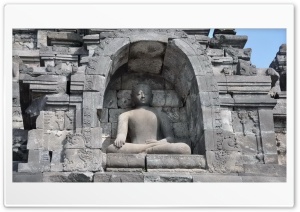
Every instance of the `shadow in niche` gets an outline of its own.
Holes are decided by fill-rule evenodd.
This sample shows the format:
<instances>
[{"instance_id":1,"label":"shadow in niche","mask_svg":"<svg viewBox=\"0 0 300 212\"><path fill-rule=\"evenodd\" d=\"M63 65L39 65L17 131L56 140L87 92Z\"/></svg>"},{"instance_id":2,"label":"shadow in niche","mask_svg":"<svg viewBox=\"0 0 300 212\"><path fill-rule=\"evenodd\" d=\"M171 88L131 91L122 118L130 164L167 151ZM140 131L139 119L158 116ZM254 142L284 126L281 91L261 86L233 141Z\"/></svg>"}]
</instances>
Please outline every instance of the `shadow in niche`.
<instances>
[{"instance_id":1,"label":"shadow in niche","mask_svg":"<svg viewBox=\"0 0 300 212\"><path fill-rule=\"evenodd\" d=\"M106 151L106 147L113 143L117 134L117 117L122 113L134 109L134 105L131 102L131 90L134 85L141 83L149 84L153 91L154 97L151 107L162 112L168 116L171 125L175 136L172 142L175 143L184 143L191 147L192 154L206 153L204 147L200 147L199 142L192 142L191 137L197 140L197 133L201 133L199 130L191 133L189 127L196 124L199 114L193 117L193 123L188 123L187 116L192 117L194 114L188 114L187 108L187 104L191 107L193 107L190 100L188 104L186 98L183 103L183 98L179 96L173 85L160 74L138 73L128 71L128 64L126 63L118 69L111 78L109 83L105 91L103 107L104 108L98 116L103 117L107 112L107 119L100 118L101 125L104 129L104 151ZM126 142L130 142L130 136L128 132ZM193 93L197 93L198 89L196 89ZM199 151L199 149L203 149L203 151Z\"/></svg>"}]
</instances>

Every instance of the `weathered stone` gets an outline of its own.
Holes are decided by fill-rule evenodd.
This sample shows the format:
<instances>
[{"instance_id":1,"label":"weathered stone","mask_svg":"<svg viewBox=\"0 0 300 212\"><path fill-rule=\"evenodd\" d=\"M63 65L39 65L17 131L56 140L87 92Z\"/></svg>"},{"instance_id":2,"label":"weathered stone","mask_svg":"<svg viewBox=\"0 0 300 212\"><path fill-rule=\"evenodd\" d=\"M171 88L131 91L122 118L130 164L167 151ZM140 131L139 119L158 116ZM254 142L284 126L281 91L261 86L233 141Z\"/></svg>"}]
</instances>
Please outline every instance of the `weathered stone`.
<instances>
[{"instance_id":1,"label":"weathered stone","mask_svg":"<svg viewBox=\"0 0 300 212\"><path fill-rule=\"evenodd\" d=\"M130 90L136 85L140 83L142 83L149 84L153 90L160 90L164 89L164 79L160 77L155 75L151 75L139 73L127 73L129 74L124 74L122 77L122 90Z\"/></svg>"},{"instance_id":2,"label":"weathered stone","mask_svg":"<svg viewBox=\"0 0 300 212\"><path fill-rule=\"evenodd\" d=\"M109 109L109 122L117 122L118 120L119 115L129 110L123 109Z\"/></svg>"},{"instance_id":3,"label":"weathered stone","mask_svg":"<svg viewBox=\"0 0 300 212\"><path fill-rule=\"evenodd\" d=\"M100 149L65 149L64 153L64 157L63 170L66 172L71 172L76 171L80 172L93 171L103 171L103 160L102 158L103 154Z\"/></svg>"},{"instance_id":4,"label":"weathered stone","mask_svg":"<svg viewBox=\"0 0 300 212\"><path fill-rule=\"evenodd\" d=\"M144 173L144 182L148 183L155 182L174 182L178 183L189 182L193 182L193 178L190 174L180 173Z\"/></svg>"},{"instance_id":5,"label":"weathered stone","mask_svg":"<svg viewBox=\"0 0 300 212\"><path fill-rule=\"evenodd\" d=\"M89 75L96 75L107 76L111 70L112 66L112 61L110 57L104 56L100 56L98 57L94 57L90 58L86 69L86 73Z\"/></svg>"},{"instance_id":6,"label":"weathered stone","mask_svg":"<svg viewBox=\"0 0 300 212\"><path fill-rule=\"evenodd\" d=\"M187 138L189 134L188 132L189 132L187 123L181 122L179 123L173 123L173 127L174 135L179 138Z\"/></svg>"},{"instance_id":7,"label":"weathered stone","mask_svg":"<svg viewBox=\"0 0 300 212\"><path fill-rule=\"evenodd\" d=\"M273 132L261 132L262 146L264 153L269 154L276 154L277 152L276 142L275 133Z\"/></svg>"},{"instance_id":8,"label":"weathered stone","mask_svg":"<svg viewBox=\"0 0 300 212\"><path fill-rule=\"evenodd\" d=\"M139 58L135 59L130 59L128 63L129 72L130 71L143 73L160 74L163 62L161 58Z\"/></svg>"},{"instance_id":9,"label":"weathered stone","mask_svg":"<svg viewBox=\"0 0 300 212\"><path fill-rule=\"evenodd\" d=\"M29 153L28 159L28 163L19 163L18 168L18 172L27 172L31 173L42 172L50 171L50 158L49 151L39 150L30 150Z\"/></svg>"},{"instance_id":10,"label":"weathered stone","mask_svg":"<svg viewBox=\"0 0 300 212\"><path fill-rule=\"evenodd\" d=\"M103 106L106 108L110 108L108 109L114 108L118 108L117 102L118 104L117 95L117 94L115 90L107 90L104 97L104 101Z\"/></svg>"},{"instance_id":11,"label":"weathered stone","mask_svg":"<svg viewBox=\"0 0 300 212\"><path fill-rule=\"evenodd\" d=\"M142 168L106 168L106 170L104 171L109 172L131 172L129 173L133 172L137 172L141 173L145 170Z\"/></svg>"},{"instance_id":12,"label":"weathered stone","mask_svg":"<svg viewBox=\"0 0 300 212\"><path fill-rule=\"evenodd\" d=\"M260 175L278 177L285 177L286 175L286 166L277 165L273 164L256 164L254 165L244 165L245 173L250 173Z\"/></svg>"},{"instance_id":13,"label":"weathered stone","mask_svg":"<svg viewBox=\"0 0 300 212\"><path fill-rule=\"evenodd\" d=\"M235 35L236 34L236 30L234 29L214 29L213 36L219 34L226 34Z\"/></svg>"},{"instance_id":14,"label":"weathered stone","mask_svg":"<svg viewBox=\"0 0 300 212\"><path fill-rule=\"evenodd\" d=\"M264 154L264 160L265 164L278 164L278 155L276 154Z\"/></svg>"},{"instance_id":15,"label":"weathered stone","mask_svg":"<svg viewBox=\"0 0 300 212\"><path fill-rule=\"evenodd\" d=\"M82 111L82 127L85 128L98 127L99 121L98 123L97 109L83 108Z\"/></svg>"},{"instance_id":16,"label":"weathered stone","mask_svg":"<svg viewBox=\"0 0 300 212\"><path fill-rule=\"evenodd\" d=\"M107 154L107 168L145 168L145 159L146 155L144 154L118 154L111 153Z\"/></svg>"},{"instance_id":17,"label":"weathered stone","mask_svg":"<svg viewBox=\"0 0 300 212\"><path fill-rule=\"evenodd\" d=\"M98 75L87 75L85 76L84 89L86 91L99 91L104 90L106 81L106 78L104 76Z\"/></svg>"},{"instance_id":18,"label":"weathered stone","mask_svg":"<svg viewBox=\"0 0 300 212\"><path fill-rule=\"evenodd\" d=\"M91 172L44 172L43 175L43 182L92 182L93 180L93 175L95 175Z\"/></svg>"},{"instance_id":19,"label":"weathered stone","mask_svg":"<svg viewBox=\"0 0 300 212\"><path fill-rule=\"evenodd\" d=\"M275 177L259 176L242 176L241 179L242 177L242 182L286 182L286 177Z\"/></svg>"},{"instance_id":20,"label":"weathered stone","mask_svg":"<svg viewBox=\"0 0 300 212\"><path fill-rule=\"evenodd\" d=\"M108 109L106 108L101 109L97 110L98 117L100 117L100 122L103 123L107 123L108 121Z\"/></svg>"},{"instance_id":21,"label":"weathered stone","mask_svg":"<svg viewBox=\"0 0 300 212\"><path fill-rule=\"evenodd\" d=\"M119 91L118 91L117 95L118 107L121 108L130 108L132 107L131 96L131 90L121 90Z\"/></svg>"},{"instance_id":22,"label":"weathered stone","mask_svg":"<svg viewBox=\"0 0 300 212\"><path fill-rule=\"evenodd\" d=\"M237 75L241 75L250 76L257 75L257 72L256 67L251 64L251 62L239 59L238 62L237 71Z\"/></svg>"},{"instance_id":23,"label":"weathered stone","mask_svg":"<svg viewBox=\"0 0 300 212\"><path fill-rule=\"evenodd\" d=\"M193 182L226 182L242 182L242 177L238 176L230 175L224 175L210 174L206 174L204 175L192 175L193 179Z\"/></svg>"},{"instance_id":24,"label":"weathered stone","mask_svg":"<svg viewBox=\"0 0 300 212\"><path fill-rule=\"evenodd\" d=\"M217 49L207 48L206 51L208 56L213 57L223 57L224 55L224 50L222 49Z\"/></svg>"},{"instance_id":25,"label":"weathered stone","mask_svg":"<svg viewBox=\"0 0 300 212\"><path fill-rule=\"evenodd\" d=\"M45 148L44 143L43 137L44 131L41 129L33 129L29 131L28 132L28 140L27 149L40 149Z\"/></svg>"},{"instance_id":26,"label":"weathered stone","mask_svg":"<svg viewBox=\"0 0 300 212\"><path fill-rule=\"evenodd\" d=\"M51 46L52 45L69 46L80 46L82 43L82 39L79 34L75 33L56 32L55 32L49 32L48 31L47 36L50 41Z\"/></svg>"},{"instance_id":27,"label":"weathered stone","mask_svg":"<svg viewBox=\"0 0 300 212\"><path fill-rule=\"evenodd\" d=\"M111 134L111 138L116 138L117 136L118 123L114 122L112 124L111 131L112 129Z\"/></svg>"},{"instance_id":28,"label":"weathered stone","mask_svg":"<svg viewBox=\"0 0 300 212\"><path fill-rule=\"evenodd\" d=\"M102 128L100 127L91 128L87 127L82 129L82 133L85 139L85 147L94 149L101 148L102 140L101 141L102 135Z\"/></svg>"},{"instance_id":29,"label":"weathered stone","mask_svg":"<svg viewBox=\"0 0 300 212\"><path fill-rule=\"evenodd\" d=\"M232 46L234 48L236 48L243 49L248 39L248 36L233 35L225 34L216 34L210 41L210 46L213 48L220 48Z\"/></svg>"},{"instance_id":30,"label":"weathered stone","mask_svg":"<svg viewBox=\"0 0 300 212\"><path fill-rule=\"evenodd\" d=\"M144 175L140 173L134 173L130 172L128 173L124 172L118 173L113 173L108 172L104 173L95 173L94 178L94 182L131 182L136 183L140 182L144 182Z\"/></svg>"},{"instance_id":31,"label":"weathered stone","mask_svg":"<svg viewBox=\"0 0 300 212\"><path fill-rule=\"evenodd\" d=\"M204 156L200 155L163 155L153 154L155 155L147 154L146 159L147 169L198 169L205 168L206 164L206 162Z\"/></svg>"},{"instance_id":32,"label":"weathered stone","mask_svg":"<svg viewBox=\"0 0 300 212\"><path fill-rule=\"evenodd\" d=\"M101 123L102 133L102 138L110 138L111 136L111 132L112 128L111 124L113 123Z\"/></svg>"},{"instance_id":33,"label":"weathered stone","mask_svg":"<svg viewBox=\"0 0 300 212\"><path fill-rule=\"evenodd\" d=\"M271 110L258 110L260 122L260 127L261 131L274 131L274 126L273 115L273 111Z\"/></svg>"},{"instance_id":34,"label":"weathered stone","mask_svg":"<svg viewBox=\"0 0 300 212\"><path fill-rule=\"evenodd\" d=\"M102 92L89 92L85 91L84 93L83 91L83 108L86 109L101 109L103 104L103 96Z\"/></svg>"},{"instance_id":35,"label":"weathered stone","mask_svg":"<svg viewBox=\"0 0 300 212\"><path fill-rule=\"evenodd\" d=\"M75 121L76 119L75 112L74 110L70 110L70 111L65 112L64 122L65 124L64 128L67 130L74 130L76 126L75 127L76 121Z\"/></svg>"},{"instance_id":36,"label":"weathered stone","mask_svg":"<svg viewBox=\"0 0 300 212\"><path fill-rule=\"evenodd\" d=\"M250 61L252 50L251 48L241 49L237 49L231 47L231 46L224 48L225 52L225 55L228 56L235 57L239 59Z\"/></svg>"},{"instance_id":37,"label":"weathered stone","mask_svg":"<svg viewBox=\"0 0 300 212\"><path fill-rule=\"evenodd\" d=\"M16 182L42 182L43 180L43 174L41 173L26 173L14 172L13 175L13 180L11 181Z\"/></svg>"}]
</instances>

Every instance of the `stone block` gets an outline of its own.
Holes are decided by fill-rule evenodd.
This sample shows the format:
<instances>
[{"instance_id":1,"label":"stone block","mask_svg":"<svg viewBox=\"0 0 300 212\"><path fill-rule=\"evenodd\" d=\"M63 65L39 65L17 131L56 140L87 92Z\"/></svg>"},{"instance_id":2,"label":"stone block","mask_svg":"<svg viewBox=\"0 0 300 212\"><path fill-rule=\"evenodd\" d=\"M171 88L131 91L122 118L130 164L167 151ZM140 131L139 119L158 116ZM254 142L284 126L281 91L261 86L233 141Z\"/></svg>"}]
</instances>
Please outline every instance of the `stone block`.
<instances>
[{"instance_id":1,"label":"stone block","mask_svg":"<svg viewBox=\"0 0 300 212\"><path fill-rule=\"evenodd\" d=\"M256 67L252 65L250 61L247 61L239 59L238 61L237 70L237 75L251 76L256 75L257 75L257 71Z\"/></svg>"},{"instance_id":2,"label":"stone block","mask_svg":"<svg viewBox=\"0 0 300 212\"><path fill-rule=\"evenodd\" d=\"M100 149L65 149L64 154L64 156L63 171L68 172L72 172L76 171L80 172L93 171L93 172L98 171L103 171L103 154Z\"/></svg>"},{"instance_id":3,"label":"stone block","mask_svg":"<svg viewBox=\"0 0 300 212\"><path fill-rule=\"evenodd\" d=\"M263 131L274 131L274 124L273 111L271 110L258 110L259 116L260 126L260 130Z\"/></svg>"},{"instance_id":4,"label":"stone block","mask_svg":"<svg viewBox=\"0 0 300 212\"><path fill-rule=\"evenodd\" d=\"M232 48L231 46L224 48L225 52L226 57L227 56L236 57L236 58L245 60L250 61L252 50L251 48L242 49Z\"/></svg>"},{"instance_id":5,"label":"stone block","mask_svg":"<svg viewBox=\"0 0 300 212\"><path fill-rule=\"evenodd\" d=\"M13 172L13 182L43 182L43 174L41 173L27 173Z\"/></svg>"},{"instance_id":6,"label":"stone block","mask_svg":"<svg viewBox=\"0 0 300 212\"><path fill-rule=\"evenodd\" d=\"M83 108L86 109L101 109L102 107L103 101L103 97L102 92L89 92L85 91L84 93L83 91Z\"/></svg>"},{"instance_id":7,"label":"stone block","mask_svg":"<svg viewBox=\"0 0 300 212\"><path fill-rule=\"evenodd\" d=\"M229 47L230 46L234 48L243 49L249 37L240 35L221 34L216 34L210 41L210 47L217 48Z\"/></svg>"},{"instance_id":8,"label":"stone block","mask_svg":"<svg viewBox=\"0 0 300 212\"><path fill-rule=\"evenodd\" d=\"M206 174L204 175L192 175L193 179L193 182L199 182L197 183L206 182L216 182L214 183L221 182L242 182L242 177L233 175L226 175L210 174Z\"/></svg>"},{"instance_id":9,"label":"stone block","mask_svg":"<svg viewBox=\"0 0 300 212\"><path fill-rule=\"evenodd\" d=\"M67 136L70 132L71 131L67 131L47 130L46 132L45 130L43 136L44 146L45 144L44 149L46 149L50 151L56 150L60 150L63 149L63 146L65 142Z\"/></svg>"},{"instance_id":10,"label":"stone block","mask_svg":"<svg viewBox=\"0 0 300 212\"><path fill-rule=\"evenodd\" d=\"M105 89L106 83L106 78L104 76L98 75L86 75L85 77L84 86L84 90L87 91L101 91Z\"/></svg>"},{"instance_id":11,"label":"stone block","mask_svg":"<svg viewBox=\"0 0 300 212\"><path fill-rule=\"evenodd\" d=\"M107 163L106 167L109 168L145 168L145 159L146 155L144 154L121 154L115 153L117 154L112 153L108 153L110 154L107 154Z\"/></svg>"},{"instance_id":12,"label":"stone block","mask_svg":"<svg viewBox=\"0 0 300 212\"><path fill-rule=\"evenodd\" d=\"M200 91L203 92L214 92L218 91L218 89L217 82L215 78L210 76L197 76L196 78L199 88Z\"/></svg>"},{"instance_id":13,"label":"stone block","mask_svg":"<svg viewBox=\"0 0 300 212\"><path fill-rule=\"evenodd\" d=\"M65 118L64 116L65 123L64 121L65 125L64 128L67 130L73 130L77 127L75 126L76 122L76 119L75 121L76 116L75 115L75 111L73 110L69 110L71 111L66 111L65 114Z\"/></svg>"},{"instance_id":14,"label":"stone block","mask_svg":"<svg viewBox=\"0 0 300 212\"><path fill-rule=\"evenodd\" d=\"M166 102L166 100L165 91L163 90L155 90L151 92L153 93L153 95L152 106L156 107L160 107L165 106Z\"/></svg>"},{"instance_id":15,"label":"stone block","mask_svg":"<svg viewBox=\"0 0 300 212\"><path fill-rule=\"evenodd\" d=\"M101 149L103 153L106 153L106 150L109 145L113 144L114 140L115 139L107 138L102 138L102 148Z\"/></svg>"},{"instance_id":16,"label":"stone block","mask_svg":"<svg viewBox=\"0 0 300 212\"><path fill-rule=\"evenodd\" d=\"M160 74L162 68L163 62L162 58L137 58L133 59L130 59L128 63L128 67L129 71L141 73L147 73L156 74Z\"/></svg>"},{"instance_id":17,"label":"stone block","mask_svg":"<svg viewBox=\"0 0 300 212\"><path fill-rule=\"evenodd\" d=\"M276 177L260 176L242 176L241 179L242 177L242 182L286 182L286 177Z\"/></svg>"},{"instance_id":18,"label":"stone block","mask_svg":"<svg viewBox=\"0 0 300 212\"><path fill-rule=\"evenodd\" d=\"M41 111L40 114L37 119L36 122L37 129L52 130L60 130L60 131L64 130L65 124L65 112L63 111L55 111L57 112L49 111Z\"/></svg>"},{"instance_id":19,"label":"stone block","mask_svg":"<svg viewBox=\"0 0 300 212\"><path fill-rule=\"evenodd\" d=\"M180 98L175 90L165 90L165 105L163 106L170 107L182 107L183 105L182 100L181 102Z\"/></svg>"},{"instance_id":20,"label":"stone block","mask_svg":"<svg viewBox=\"0 0 300 212\"><path fill-rule=\"evenodd\" d=\"M150 154L146 156L146 159L147 169L201 169L205 168L206 164L205 157L202 155L166 155Z\"/></svg>"},{"instance_id":21,"label":"stone block","mask_svg":"<svg viewBox=\"0 0 300 212\"><path fill-rule=\"evenodd\" d=\"M43 137L44 131L41 129L34 129L29 131L28 132L28 138L27 149L42 149L46 148Z\"/></svg>"},{"instance_id":22,"label":"stone block","mask_svg":"<svg viewBox=\"0 0 300 212\"><path fill-rule=\"evenodd\" d=\"M109 172L137 172L141 173L145 170L142 168L106 168L106 170L104 171Z\"/></svg>"},{"instance_id":23,"label":"stone block","mask_svg":"<svg viewBox=\"0 0 300 212\"><path fill-rule=\"evenodd\" d=\"M167 116L168 117L170 122L174 123L175 122L179 122L180 120L180 115L179 108L167 107L163 107L162 110Z\"/></svg>"},{"instance_id":24,"label":"stone block","mask_svg":"<svg viewBox=\"0 0 300 212\"><path fill-rule=\"evenodd\" d=\"M264 153L269 154L277 154L276 140L275 133L273 132L261 132L261 138L262 146Z\"/></svg>"},{"instance_id":25,"label":"stone block","mask_svg":"<svg viewBox=\"0 0 300 212\"><path fill-rule=\"evenodd\" d=\"M13 107L12 110L12 116L13 122L23 122L22 113L21 107L17 106L18 107Z\"/></svg>"},{"instance_id":26,"label":"stone block","mask_svg":"<svg viewBox=\"0 0 300 212\"><path fill-rule=\"evenodd\" d=\"M151 173L144 173L144 182L148 183L155 182L173 182L180 183L189 182L193 182L193 178L190 174L180 173L153 173L149 172Z\"/></svg>"},{"instance_id":27,"label":"stone block","mask_svg":"<svg viewBox=\"0 0 300 212\"><path fill-rule=\"evenodd\" d=\"M94 182L115 182L113 183L120 182L131 182L133 183L144 182L144 175L141 173L134 173L130 172L126 173L127 172L117 173L109 173L105 172L107 173L95 173L94 178Z\"/></svg>"},{"instance_id":28,"label":"stone block","mask_svg":"<svg viewBox=\"0 0 300 212\"><path fill-rule=\"evenodd\" d=\"M247 134L245 137L242 132L237 132L235 133L236 141L244 154L256 154L257 152L257 142L255 134Z\"/></svg>"},{"instance_id":29,"label":"stone block","mask_svg":"<svg viewBox=\"0 0 300 212\"><path fill-rule=\"evenodd\" d=\"M251 174L267 176L278 177L285 177L286 175L286 166L279 165L273 164L262 164L246 165L245 163L244 167L245 173L249 173Z\"/></svg>"},{"instance_id":30,"label":"stone block","mask_svg":"<svg viewBox=\"0 0 300 212\"><path fill-rule=\"evenodd\" d=\"M165 82L163 78L159 76L155 75L146 74L140 73L127 73L122 76L122 84L121 89L124 90L132 90L132 88L136 85L140 83L144 83L150 85L153 91L154 90L163 90Z\"/></svg>"},{"instance_id":31,"label":"stone block","mask_svg":"<svg viewBox=\"0 0 300 212\"><path fill-rule=\"evenodd\" d=\"M111 138L116 138L117 136L118 124L115 122L113 122L112 124L111 131L112 129L111 134Z\"/></svg>"},{"instance_id":32,"label":"stone block","mask_svg":"<svg viewBox=\"0 0 300 212\"><path fill-rule=\"evenodd\" d=\"M129 44L130 42L128 38L106 38L104 42L102 40L100 43L100 47L102 47L103 48L98 48L95 50L95 54L101 56L109 56L118 55L122 49L126 49L127 55L129 51Z\"/></svg>"},{"instance_id":33,"label":"stone block","mask_svg":"<svg viewBox=\"0 0 300 212\"><path fill-rule=\"evenodd\" d=\"M82 126L83 128L94 127L98 127L98 121L97 110L95 109L83 108L82 111Z\"/></svg>"},{"instance_id":34,"label":"stone block","mask_svg":"<svg viewBox=\"0 0 300 212\"><path fill-rule=\"evenodd\" d=\"M111 137L112 123L101 123L102 133L102 138L109 138Z\"/></svg>"},{"instance_id":35,"label":"stone block","mask_svg":"<svg viewBox=\"0 0 300 212\"><path fill-rule=\"evenodd\" d=\"M43 182L92 182L94 173L90 172L44 172L43 175Z\"/></svg>"},{"instance_id":36,"label":"stone block","mask_svg":"<svg viewBox=\"0 0 300 212\"><path fill-rule=\"evenodd\" d=\"M213 57L224 57L224 50L222 49L217 49L207 48L206 51L208 56Z\"/></svg>"},{"instance_id":37,"label":"stone block","mask_svg":"<svg viewBox=\"0 0 300 212\"><path fill-rule=\"evenodd\" d=\"M97 110L98 116L100 116L100 121L102 123L107 123L108 121L108 109L106 108L101 109ZM99 114L100 112L100 115Z\"/></svg>"},{"instance_id":38,"label":"stone block","mask_svg":"<svg viewBox=\"0 0 300 212\"><path fill-rule=\"evenodd\" d=\"M97 56L99 57L94 57L90 58L86 69L86 73L89 75L98 75L105 76L105 77L110 73L112 66L112 61L110 57L106 56Z\"/></svg>"},{"instance_id":39,"label":"stone block","mask_svg":"<svg viewBox=\"0 0 300 212\"><path fill-rule=\"evenodd\" d=\"M131 90L121 90L119 91L118 91L117 95L117 99L118 107L123 109L126 108L130 108L132 107L131 96Z\"/></svg>"},{"instance_id":40,"label":"stone block","mask_svg":"<svg viewBox=\"0 0 300 212\"><path fill-rule=\"evenodd\" d=\"M101 148L102 140L102 128L100 127L91 128L87 127L82 129L82 133L85 139L85 145L87 148L98 149L96 148Z\"/></svg>"},{"instance_id":41,"label":"stone block","mask_svg":"<svg viewBox=\"0 0 300 212\"><path fill-rule=\"evenodd\" d=\"M109 109L109 122L118 122L118 119L119 115L129 110L123 109Z\"/></svg>"},{"instance_id":42,"label":"stone block","mask_svg":"<svg viewBox=\"0 0 300 212\"><path fill-rule=\"evenodd\" d=\"M50 171L50 158L49 151L39 150L29 150L28 163L19 163L18 168L18 172L26 172L33 173Z\"/></svg>"},{"instance_id":43,"label":"stone block","mask_svg":"<svg viewBox=\"0 0 300 212\"><path fill-rule=\"evenodd\" d=\"M103 106L106 108L110 108L108 109L114 108L118 108L118 104L116 103L118 103L117 94L116 90L107 90L105 93Z\"/></svg>"},{"instance_id":44,"label":"stone block","mask_svg":"<svg viewBox=\"0 0 300 212\"><path fill-rule=\"evenodd\" d=\"M189 133L188 124L185 122L181 122L177 123L173 123L173 129L175 137L180 138L185 138L189 137Z\"/></svg>"},{"instance_id":45,"label":"stone block","mask_svg":"<svg viewBox=\"0 0 300 212\"><path fill-rule=\"evenodd\" d=\"M244 169L238 164L240 160L241 156L241 153L236 151L226 151L220 150L218 151L206 151L206 155L207 163L208 167L211 172L225 173L240 172Z\"/></svg>"},{"instance_id":46,"label":"stone block","mask_svg":"<svg viewBox=\"0 0 300 212\"><path fill-rule=\"evenodd\" d=\"M279 159L277 154L264 154L264 160L265 164L278 164L278 161Z\"/></svg>"}]
</instances>

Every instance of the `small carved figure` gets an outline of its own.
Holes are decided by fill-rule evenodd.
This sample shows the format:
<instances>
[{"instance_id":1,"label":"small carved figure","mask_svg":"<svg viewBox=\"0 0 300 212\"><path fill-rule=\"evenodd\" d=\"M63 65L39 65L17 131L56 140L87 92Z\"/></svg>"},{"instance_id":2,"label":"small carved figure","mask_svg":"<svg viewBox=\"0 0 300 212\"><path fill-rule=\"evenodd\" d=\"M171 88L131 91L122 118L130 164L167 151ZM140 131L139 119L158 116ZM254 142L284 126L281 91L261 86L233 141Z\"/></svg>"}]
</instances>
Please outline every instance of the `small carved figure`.
<instances>
[{"instance_id":1,"label":"small carved figure","mask_svg":"<svg viewBox=\"0 0 300 212\"><path fill-rule=\"evenodd\" d=\"M150 106L153 96L150 86L146 84L139 84L132 89L132 100L137 108L121 114L118 119L118 126L117 137L113 144L107 148L107 153L130 153L134 154L138 153L159 154L191 154L191 149L186 143L174 143L174 138L172 129L167 116L161 112L158 111ZM126 142L127 133L129 135L132 143Z\"/></svg>"}]
</instances>

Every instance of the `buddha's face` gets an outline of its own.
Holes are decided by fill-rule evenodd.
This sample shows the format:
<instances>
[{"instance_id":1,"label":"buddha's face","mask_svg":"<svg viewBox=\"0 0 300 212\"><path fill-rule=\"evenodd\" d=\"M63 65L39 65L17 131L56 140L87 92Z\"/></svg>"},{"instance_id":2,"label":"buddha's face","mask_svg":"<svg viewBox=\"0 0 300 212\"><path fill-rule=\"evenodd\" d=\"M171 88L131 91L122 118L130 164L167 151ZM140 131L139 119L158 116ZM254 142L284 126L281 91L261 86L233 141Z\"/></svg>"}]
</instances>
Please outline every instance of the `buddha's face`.
<instances>
[{"instance_id":1,"label":"buddha's face","mask_svg":"<svg viewBox=\"0 0 300 212\"><path fill-rule=\"evenodd\" d=\"M153 93L152 95L152 91L150 87L146 85L138 85L133 89L132 94L132 100L136 106L148 106L151 104Z\"/></svg>"}]
</instances>

